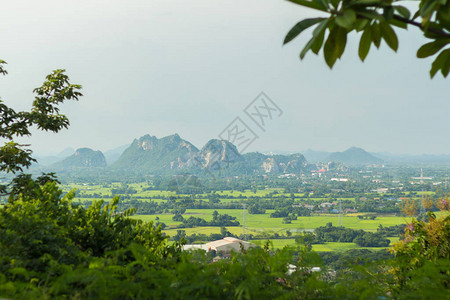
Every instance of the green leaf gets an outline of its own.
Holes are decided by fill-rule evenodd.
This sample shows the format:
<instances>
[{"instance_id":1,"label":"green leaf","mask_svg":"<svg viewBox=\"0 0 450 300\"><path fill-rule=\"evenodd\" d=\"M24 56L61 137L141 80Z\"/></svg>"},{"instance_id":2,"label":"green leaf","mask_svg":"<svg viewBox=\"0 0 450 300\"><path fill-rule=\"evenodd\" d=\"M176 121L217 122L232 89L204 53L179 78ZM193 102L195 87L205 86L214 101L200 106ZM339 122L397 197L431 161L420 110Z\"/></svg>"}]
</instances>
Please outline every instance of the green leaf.
<instances>
[{"instance_id":1,"label":"green leaf","mask_svg":"<svg viewBox=\"0 0 450 300\"><path fill-rule=\"evenodd\" d=\"M369 20L367 19L357 19L355 23L355 28L358 32L364 30L366 27L368 23L369 25Z\"/></svg>"},{"instance_id":2,"label":"green leaf","mask_svg":"<svg viewBox=\"0 0 450 300\"><path fill-rule=\"evenodd\" d=\"M383 38L391 49L392 49L396 52L398 48L398 40L397 36L395 32L389 25L387 22L381 22L380 25L381 33Z\"/></svg>"},{"instance_id":3,"label":"green leaf","mask_svg":"<svg viewBox=\"0 0 450 300\"><path fill-rule=\"evenodd\" d=\"M339 0L330 0L331 3L334 8L337 9L340 2Z\"/></svg>"},{"instance_id":4,"label":"green leaf","mask_svg":"<svg viewBox=\"0 0 450 300\"><path fill-rule=\"evenodd\" d=\"M421 16L424 18L429 16L435 8L437 1L435 0L429 0L422 3L424 3L422 7L421 7L419 11Z\"/></svg>"},{"instance_id":5,"label":"green leaf","mask_svg":"<svg viewBox=\"0 0 450 300\"><path fill-rule=\"evenodd\" d=\"M373 42L376 47L379 48L381 41L381 37L380 26L378 23L374 23L371 28L371 33Z\"/></svg>"},{"instance_id":6,"label":"green leaf","mask_svg":"<svg viewBox=\"0 0 450 300\"><path fill-rule=\"evenodd\" d=\"M420 58L425 58L431 56L435 54L446 45L450 42L449 40L437 40L432 42L422 45L417 52L417 57Z\"/></svg>"},{"instance_id":7,"label":"green leaf","mask_svg":"<svg viewBox=\"0 0 450 300\"><path fill-rule=\"evenodd\" d=\"M313 36L310 40L306 45L300 54L300 58L303 59L308 51L313 48L313 52L316 54L318 53L323 43L324 35L328 22L328 19L325 19L315 28L313 32Z\"/></svg>"},{"instance_id":8,"label":"green leaf","mask_svg":"<svg viewBox=\"0 0 450 300\"><path fill-rule=\"evenodd\" d=\"M407 26L408 24L404 22L400 21L396 19L392 19L388 22L392 25L403 29L407 29Z\"/></svg>"},{"instance_id":9,"label":"green leaf","mask_svg":"<svg viewBox=\"0 0 450 300\"><path fill-rule=\"evenodd\" d=\"M447 57L446 55L445 61L442 66L441 71L442 75L446 78L449 73L450 69L450 52L448 52Z\"/></svg>"},{"instance_id":10,"label":"green leaf","mask_svg":"<svg viewBox=\"0 0 450 300\"><path fill-rule=\"evenodd\" d=\"M335 22L341 27L351 30L353 27L353 25L356 20L356 13L351 9L345 9L342 14L336 17Z\"/></svg>"},{"instance_id":11,"label":"green leaf","mask_svg":"<svg viewBox=\"0 0 450 300\"><path fill-rule=\"evenodd\" d=\"M337 59L341 57L345 49L346 41L347 31L341 27L337 26L332 29L325 43L324 48L324 57L327 64L331 69L335 63Z\"/></svg>"},{"instance_id":12,"label":"green leaf","mask_svg":"<svg viewBox=\"0 0 450 300\"><path fill-rule=\"evenodd\" d=\"M303 6L326 12L328 9L328 7L324 6L325 5L319 2L314 2L306 0L287 0L290 2Z\"/></svg>"},{"instance_id":13,"label":"green leaf","mask_svg":"<svg viewBox=\"0 0 450 300\"><path fill-rule=\"evenodd\" d=\"M409 19L411 15L410 11L405 7L403 6L397 5L399 6L394 6L394 9L403 17Z\"/></svg>"},{"instance_id":14,"label":"green leaf","mask_svg":"<svg viewBox=\"0 0 450 300\"><path fill-rule=\"evenodd\" d=\"M328 22L324 22L324 26L320 28L311 47L311 50L314 52L312 53L318 54L323 44L324 37L326 26ZM319 26L315 29L319 29L320 24Z\"/></svg>"},{"instance_id":15,"label":"green leaf","mask_svg":"<svg viewBox=\"0 0 450 300\"><path fill-rule=\"evenodd\" d=\"M391 6L387 6L389 7L385 7L383 11L383 15L385 19L389 21L393 18L394 12L394 8Z\"/></svg>"},{"instance_id":16,"label":"green leaf","mask_svg":"<svg viewBox=\"0 0 450 300\"><path fill-rule=\"evenodd\" d=\"M313 25L325 20L324 18L313 18L311 19L305 19L297 23L287 34L284 40L283 44L286 44L293 40L296 37L302 32Z\"/></svg>"},{"instance_id":17,"label":"green leaf","mask_svg":"<svg viewBox=\"0 0 450 300\"><path fill-rule=\"evenodd\" d=\"M372 40L372 37L370 27L363 32L363 33L360 40L359 49L359 56L362 61L364 61L369 52Z\"/></svg>"},{"instance_id":18,"label":"green leaf","mask_svg":"<svg viewBox=\"0 0 450 300\"><path fill-rule=\"evenodd\" d=\"M448 74L448 71L450 67L447 67L450 62L447 60L450 60L450 49L448 49L441 52L434 61L431 68L430 73L432 79L439 69L445 78Z\"/></svg>"},{"instance_id":19,"label":"green leaf","mask_svg":"<svg viewBox=\"0 0 450 300\"><path fill-rule=\"evenodd\" d=\"M300 59L302 60L305 56L307 53L311 48L315 41L316 37L312 37L305 46L302 50L300 54Z\"/></svg>"},{"instance_id":20,"label":"green leaf","mask_svg":"<svg viewBox=\"0 0 450 300\"><path fill-rule=\"evenodd\" d=\"M375 20L379 20L383 17L374 11L364 10L359 10L358 13L358 15L368 18L369 20L373 19Z\"/></svg>"}]
</instances>

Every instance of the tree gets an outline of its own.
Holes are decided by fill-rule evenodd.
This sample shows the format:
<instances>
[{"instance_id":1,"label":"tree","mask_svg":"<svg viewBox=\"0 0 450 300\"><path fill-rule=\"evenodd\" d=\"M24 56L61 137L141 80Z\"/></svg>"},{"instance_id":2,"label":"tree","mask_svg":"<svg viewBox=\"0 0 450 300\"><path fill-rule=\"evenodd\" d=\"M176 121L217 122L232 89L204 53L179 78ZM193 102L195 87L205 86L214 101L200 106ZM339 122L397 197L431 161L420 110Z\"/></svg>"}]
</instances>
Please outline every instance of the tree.
<instances>
[{"instance_id":1,"label":"tree","mask_svg":"<svg viewBox=\"0 0 450 300\"><path fill-rule=\"evenodd\" d=\"M300 58L303 59L309 50L316 54L322 49L326 63L331 68L344 52L348 34L353 31L362 32L359 45L359 58L364 61L369 52L372 43L378 49L383 39L394 52L398 49L398 39L393 27L405 29L409 26L413 26L419 29L430 41L419 48L417 52L417 58L424 58L436 55L430 70L430 76L433 77L439 70L445 78L450 72L450 49L446 46L450 45L450 0L419 0L417 10L412 14L409 9L398 4L400 0L287 0L302 6L315 9L329 14L328 18L323 17L306 19L299 22L289 31L284 40L284 44L288 43L309 27L316 25L312 33L312 37L300 53Z\"/></svg>"},{"instance_id":2,"label":"tree","mask_svg":"<svg viewBox=\"0 0 450 300\"><path fill-rule=\"evenodd\" d=\"M8 140L0 150L0 170L16 174L10 184L0 187L3 193L9 195L7 204L0 206L0 298L54 298L64 298L68 294L78 294L72 284L87 292L86 279L95 277L104 271L91 269L95 264L101 268L108 258L111 266L124 270L129 262L135 268L143 260L146 264L162 266L180 253L180 248L167 245L167 239L161 231L162 225L154 226L152 222L146 223L129 217L136 209L128 209L122 212L117 210L118 196L108 203L101 201L93 202L89 209L73 203L74 190L63 196L63 192L58 187L54 174L44 174L36 179L22 171L35 161L31 156L32 151L13 141L14 137L31 135L29 128L34 125L43 130L56 132L68 126L69 122L65 115L60 114L57 105L66 100L77 100L80 95L81 86L70 84L68 76L64 74L64 70L57 70L47 76L43 86L34 90L37 95L30 112L17 112L0 102L0 136ZM0 60L0 74L8 74L3 67L5 62ZM96 298L105 298L103 289ZM93 294L88 291L83 298ZM109 279L114 280L111 272Z\"/></svg>"},{"instance_id":3,"label":"tree","mask_svg":"<svg viewBox=\"0 0 450 300\"><path fill-rule=\"evenodd\" d=\"M69 77L65 74L63 69L57 69L47 76L42 86L33 90L36 95L30 111L23 111L17 112L6 105L0 99L0 114L1 118L0 129L0 137L7 141L0 149L0 172L3 172L15 174L23 171L24 168L28 168L32 163L36 161L31 155L32 151L25 148L30 145L25 145L14 142L14 138L31 135L30 128L35 124L39 130L57 132L69 126L69 120L65 115L61 114L58 105L69 100L76 100L83 95L79 91L82 85L72 84L69 83ZM5 61L0 60L0 74L6 75L8 72L4 69ZM25 176L18 176L15 180L16 189L20 186L20 181L28 178ZM9 193L7 185L0 185L0 193L4 195ZM39 179L43 182L53 178L53 174L45 174Z\"/></svg>"}]
</instances>

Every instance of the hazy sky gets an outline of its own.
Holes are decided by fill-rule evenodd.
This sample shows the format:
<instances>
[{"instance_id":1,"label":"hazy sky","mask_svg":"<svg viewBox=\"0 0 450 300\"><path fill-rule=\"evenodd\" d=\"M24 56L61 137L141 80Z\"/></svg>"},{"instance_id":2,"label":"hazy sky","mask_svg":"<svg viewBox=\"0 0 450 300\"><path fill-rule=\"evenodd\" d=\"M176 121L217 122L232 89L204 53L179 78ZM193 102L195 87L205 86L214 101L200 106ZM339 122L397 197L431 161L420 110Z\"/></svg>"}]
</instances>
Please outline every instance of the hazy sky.
<instances>
[{"instance_id":1,"label":"hazy sky","mask_svg":"<svg viewBox=\"0 0 450 300\"><path fill-rule=\"evenodd\" d=\"M176 133L201 148L210 138L216 138L230 122L239 116L260 137L249 146L247 151L297 151L309 148L320 150L341 151L357 145L369 151L386 151L396 153L450 153L450 79L444 80L439 73L433 81L429 79L430 60L415 59L416 50L424 40L414 28L400 34L400 47L397 55L383 44L379 51L372 49L365 63L361 63L357 57L358 34L351 35L344 55L332 71L328 69L322 57L309 53L304 61L297 56L311 35L309 31L290 45L282 47L282 40L290 28L302 18L319 15L315 11L300 7L283 0L146 0L108 1L86 0L56 0L26 1L15 0L3 3L0 12L0 58L7 61L8 76L0 78L0 95L5 102L18 110L29 108L33 99L32 89L39 86L52 69L65 68L73 83L82 84L84 96L79 102L65 104L61 110L71 119L70 129L57 134L36 133L29 141L37 153L55 153L67 147L88 147L104 151L130 142L146 133L159 137ZM262 90L280 107L284 114L268 123L264 133L242 111Z\"/></svg>"}]
</instances>

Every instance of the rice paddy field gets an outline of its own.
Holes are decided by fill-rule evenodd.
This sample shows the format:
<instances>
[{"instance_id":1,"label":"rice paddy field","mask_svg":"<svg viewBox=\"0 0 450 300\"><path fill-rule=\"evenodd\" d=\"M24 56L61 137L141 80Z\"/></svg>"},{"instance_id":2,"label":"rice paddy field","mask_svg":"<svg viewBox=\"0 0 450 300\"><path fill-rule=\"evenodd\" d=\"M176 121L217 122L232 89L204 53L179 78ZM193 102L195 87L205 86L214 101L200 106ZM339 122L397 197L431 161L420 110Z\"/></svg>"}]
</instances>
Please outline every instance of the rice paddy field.
<instances>
[{"instance_id":1,"label":"rice paddy field","mask_svg":"<svg viewBox=\"0 0 450 300\"><path fill-rule=\"evenodd\" d=\"M283 218L270 218L270 214L275 210L268 210L263 214L245 214L243 209L216 209L219 214L227 214L234 217L240 222L241 226L226 228L234 235L268 233L272 235L277 232L280 236L285 236L287 231L291 232L293 236L298 232L311 231L330 222L336 226L341 225L353 229L360 229L374 232L381 225L385 227L407 223L405 218L392 215L379 215L373 220L357 218L359 214L347 214L340 217L336 214L323 214L304 217L299 217L288 224L283 224ZM75 201L83 202L98 199L110 200L114 189L119 189L122 184L116 183L104 185L76 184L63 185L63 190L67 192L74 189L78 192ZM216 193L224 198L219 199L222 203L226 203L253 196L264 198L285 196L291 197L290 193L284 193L283 189L267 189L262 190L232 191L217 191ZM136 191L131 195L141 201L149 201L162 202L167 200L169 196L180 196L171 191L149 190L147 183L137 183L127 185ZM171 213L165 213L154 215L136 215L132 217L147 222L156 220L166 224L165 232L169 237L177 234L177 226L182 223L171 220L175 216ZM340 251L359 248L355 243L326 243L312 246L314 251ZM187 209L183 215L184 219L191 216L203 218L208 221L212 219L213 209ZM209 235L213 233L220 233L220 227L197 227L193 228L182 228L188 236L195 233ZM295 239L272 239L273 248L281 248L287 245L295 245ZM294 197L299 198L305 195L295 192ZM324 198L308 198L311 200L324 201ZM198 197L207 198L207 194L199 194ZM264 240L258 240L254 243L264 243ZM355 200L351 198L340 198L344 200ZM245 222L245 232L242 226ZM391 238L392 243L397 238ZM373 250L378 248L369 248Z\"/></svg>"},{"instance_id":2,"label":"rice paddy field","mask_svg":"<svg viewBox=\"0 0 450 300\"><path fill-rule=\"evenodd\" d=\"M353 229L362 229L368 231L376 231L380 224L385 227L405 223L406 220L402 217L398 217L390 215L379 216L374 220L363 220L358 218L356 214L342 216L340 225L339 223L339 216L335 214L310 216L306 217L299 217L290 224L283 224L283 218L270 218L270 214L275 210L267 210L265 214L251 214L245 213L245 221L247 230L255 232L269 231L272 232L285 232L287 229L293 232L297 231L312 230L318 227L323 226L330 222L336 226L341 225ZM154 221L158 217L160 222L164 223L169 227L175 227L181 223L172 220L173 214L160 214L158 215L137 215L133 217L147 221ZM183 215L184 219L190 216L200 217L208 221L212 219L212 214L215 209L187 209ZM244 222L244 211L239 209L217 209L219 214L227 214L236 218L242 225Z\"/></svg>"},{"instance_id":3,"label":"rice paddy field","mask_svg":"<svg viewBox=\"0 0 450 300\"><path fill-rule=\"evenodd\" d=\"M379 250L383 250L387 248L381 247L360 247L354 243L347 243L331 242L321 244L312 244L312 250L319 252L341 251L345 251L353 249L367 249L375 251ZM280 249L286 246L295 246L296 244L294 239L271 239L270 242L270 246L274 249ZM260 246L262 246L267 242L264 240L251 240L250 242L254 243ZM390 238L391 242L390 247L398 240L398 238Z\"/></svg>"}]
</instances>

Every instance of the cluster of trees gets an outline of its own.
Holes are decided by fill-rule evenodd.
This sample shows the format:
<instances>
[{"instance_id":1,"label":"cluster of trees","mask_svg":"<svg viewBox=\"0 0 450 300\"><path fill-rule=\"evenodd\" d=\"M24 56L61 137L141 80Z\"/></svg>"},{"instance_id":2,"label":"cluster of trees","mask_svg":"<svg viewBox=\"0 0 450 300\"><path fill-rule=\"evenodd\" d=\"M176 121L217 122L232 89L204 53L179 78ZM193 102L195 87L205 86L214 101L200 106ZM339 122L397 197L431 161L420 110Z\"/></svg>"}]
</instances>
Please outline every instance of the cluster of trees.
<instances>
[{"instance_id":1,"label":"cluster of trees","mask_svg":"<svg viewBox=\"0 0 450 300\"><path fill-rule=\"evenodd\" d=\"M358 215L358 219L363 220L374 220L376 219L376 215Z\"/></svg>"},{"instance_id":2,"label":"cluster of trees","mask_svg":"<svg viewBox=\"0 0 450 300\"><path fill-rule=\"evenodd\" d=\"M249 206L247 210L249 214L265 214L266 210L265 208L261 207L261 206L257 201L256 203Z\"/></svg>"},{"instance_id":3,"label":"cluster of trees","mask_svg":"<svg viewBox=\"0 0 450 300\"><path fill-rule=\"evenodd\" d=\"M350 269L355 266L359 265L363 265L372 264L378 262L386 261L395 257L393 254L385 250L373 251L366 249L352 249L345 251L341 252L337 251L321 252L319 254L324 264L327 268L332 269L338 271L344 271Z\"/></svg>"},{"instance_id":4,"label":"cluster of trees","mask_svg":"<svg viewBox=\"0 0 450 300\"><path fill-rule=\"evenodd\" d=\"M296 220L298 215L299 216L310 216L312 211L304 207L295 206L295 207L291 206L289 207L284 207L270 214L271 219L272 218L290 218L290 220Z\"/></svg>"},{"instance_id":5,"label":"cluster of trees","mask_svg":"<svg viewBox=\"0 0 450 300\"><path fill-rule=\"evenodd\" d=\"M191 216L186 219L180 214L176 214L173 218L174 221L180 221L183 223L179 225L178 224L178 228L188 228L206 226L238 226L241 224L236 219L236 217L233 217L226 214L221 215L215 210L212 215L213 215L213 219L211 221L207 221L201 218Z\"/></svg>"},{"instance_id":6,"label":"cluster of trees","mask_svg":"<svg viewBox=\"0 0 450 300\"><path fill-rule=\"evenodd\" d=\"M374 233L370 232L366 232L362 230L356 230L347 228L340 226L336 227L331 224L333 223L327 223L327 225L319 227L314 230L313 243L336 242L353 242L362 247L386 247L390 245L390 240L386 238L383 232L378 232Z\"/></svg>"}]
</instances>

